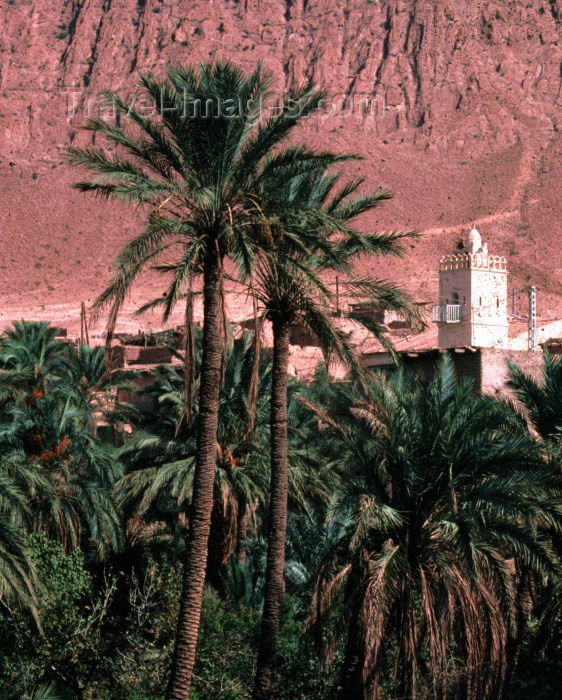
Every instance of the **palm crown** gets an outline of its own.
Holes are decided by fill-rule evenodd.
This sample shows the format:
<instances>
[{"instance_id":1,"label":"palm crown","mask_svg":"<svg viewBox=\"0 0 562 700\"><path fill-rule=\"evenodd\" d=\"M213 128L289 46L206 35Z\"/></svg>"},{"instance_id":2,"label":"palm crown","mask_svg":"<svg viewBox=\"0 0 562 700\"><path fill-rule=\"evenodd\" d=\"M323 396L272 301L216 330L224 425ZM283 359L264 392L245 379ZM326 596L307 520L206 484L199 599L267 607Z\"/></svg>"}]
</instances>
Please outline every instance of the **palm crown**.
<instances>
[{"instance_id":1,"label":"palm crown","mask_svg":"<svg viewBox=\"0 0 562 700\"><path fill-rule=\"evenodd\" d=\"M12 390L6 393L0 408L0 455L5 465L5 475L15 479L21 492L25 497L27 522L35 529L40 529L58 538L68 548L94 539L100 555L119 544L119 522L111 490L121 470L110 451L94 437L92 430L93 419L90 406L74 382L75 377L85 371L79 360L83 353L77 353L67 344L56 339L56 330L43 323L17 323L0 338L0 372L10 379Z\"/></svg>"},{"instance_id":2,"label":"palm crown","mask_svg":"<svg viewBox=\"0 0 562 700\"><path fill-rule=\"evenodd\" d=\"M142 87L155 104L156 118L129 107L117 95L109 94L119 112L130 120L129 130L100 119L91 119L84 128L104 137L125 156L114 155L87 147L71 149L71 159L74 164L86 166L98 174L94 180L76 185L82 192L93 192L103 197L118 197L147 206L148 216L144 232L127 244L116 260L117 271L113 282L98 299L100 307L109 304L117 311L131 282L147 263L163 252L172 255L171 247L179 251L172 265L163 264L173 277L165 301L165 314L169 313L194 278L202 273L206 256L230 257L244 274L249 273L257 250L263 242L253 237L252 221L263 220L258 193L261 186L280 171L290 176L338 159L330 154L294 148L273 154L302 117L310 113L322 97L308 86L286 96L286 103L298 104L298 115L287 109L275 117L263 119L263 103L272 96L270 75L259 68L248 78L228 63L217 63L194 70L176 67L168 70L167 80L159 81L149 76L142 78ZM225 100L234 100L238 107L233 114L224 113Z\"/></svg>"},{"instance_id":3,"label":"palm crown","mask_svg":"<svg viewBox=\"0 0 562 700\"><path fill-rule=\"evenodd\" d=\"M416 697L427 680L444 692L448 685L483 698L500 687L505 669L506 642L514 622L514 577L509 560L532 571L538 578L556 573L555 558L546 541L534 535L537 525L559 531L562 524L556 498L558 487L555 474L542 460L536 444L520 429L514 432L509 408L492 399L472 397L470 383L455 381L451 360L444 358L434 380L421 384L402 372L394 381L375 379L365 394L350 398L348 389L336 396L333 409L321 414L329 432L340 441L335 453L344 471L342 492L334 504L334 516L347 523L346 532L324 564L317 587L315 621L319 623L330 608L330 600L338 591L344 600L339 630L348 630L343 677L344 688L355 697L379 697L382 669L394 668L395 691L401 696ZM451 674L452 654L456 647L468 661L463 673Z\"/></svg>"},{"instance_id":4,"label":"palm crown","mask_svg":"<svg viewBox=\"0 0 562 700\"><path fill-rule=\"evenodd\" d=\"M547 353L544 358L542 381L538 382L513 363L509 363L509 377L508 386L512 389L524 408L533 428L543 440L558 444L562 435L562 362L560 357L552 356Z\"/></svg>"}]
</instances>

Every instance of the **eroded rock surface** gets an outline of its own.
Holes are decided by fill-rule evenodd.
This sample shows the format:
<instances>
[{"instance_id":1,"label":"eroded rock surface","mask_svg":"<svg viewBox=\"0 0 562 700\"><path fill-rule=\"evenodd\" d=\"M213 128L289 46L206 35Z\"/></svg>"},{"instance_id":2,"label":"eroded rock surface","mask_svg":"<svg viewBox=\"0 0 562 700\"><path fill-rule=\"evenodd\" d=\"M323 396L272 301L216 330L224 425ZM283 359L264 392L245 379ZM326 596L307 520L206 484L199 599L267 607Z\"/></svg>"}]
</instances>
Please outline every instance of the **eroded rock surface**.
<instances>
[{"instance_id":1,"label":"eroded rock surface","mask_svg":"<svg viewBox=\"0 0 562 700\"><path fill-rule=\"evenodd\" d=\"M539 287L539 314L561 314L557 293L562 276L562 258L559 245L562 220L561 194L562 6L558 0L492 1L462 0L5 0L0 5L0 280L4 296L3 317L94 298L108 278L109 262L124 241L138 229L138 220L127 207L103 205L72 192L71 185L80 175L61 163L66 145L86 138L74 128L85 118L81 109L108 87L132 96L140 72L161 72L168 62L196 62L228 57L250 70L259 59L274 72L279 90L310 77L346 106L338 114L309 121L299 136L314 145L360 152L367 159L349 171L363 174L371 186L384 185L396 195L366 225L382 228L413 228L426 232L402 261L378 267L380 273L400 279L420 300L435 298L438 256L453 247L462 230L475 221L496 252L508 255L516 289L532 283ZM347 114L352 96L370 99L371 115ZM154 291L151 284L138 292L139 299ZM74 91L77 114L69 112Z\"/></svg>"}]
</instances>

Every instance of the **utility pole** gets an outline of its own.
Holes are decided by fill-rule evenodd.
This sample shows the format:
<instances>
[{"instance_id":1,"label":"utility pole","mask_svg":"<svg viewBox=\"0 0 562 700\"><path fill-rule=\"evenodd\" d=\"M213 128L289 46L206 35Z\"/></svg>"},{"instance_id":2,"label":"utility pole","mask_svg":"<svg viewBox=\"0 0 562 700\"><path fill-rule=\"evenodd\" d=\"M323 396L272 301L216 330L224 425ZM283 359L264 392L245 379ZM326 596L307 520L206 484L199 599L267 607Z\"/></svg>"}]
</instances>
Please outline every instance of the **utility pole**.
<instances>
[{"instance_id":1,"label":"utility pole","mask_svg":"<svg viewBox=\"0 0 562 700\"><path fill-rule=\"evenodd\" d=\"M81 305L81 323L80 342L82 347L85 344L89 346L89 336L87 319L86 308L85 304L82 300Z\"/></svg>"},{"instance_id":2,"label":"utility pole","mask_svg":"<svg viewBox=\"0 0 562 700\"><path fill-rule=\"evenodd\" d=\"M529 290L529 316L528 339L528 349L533 352L536 351L536 323L537 319L536 312L536 290L535 286L531 286Z\"/></svg>"}]
</instances>

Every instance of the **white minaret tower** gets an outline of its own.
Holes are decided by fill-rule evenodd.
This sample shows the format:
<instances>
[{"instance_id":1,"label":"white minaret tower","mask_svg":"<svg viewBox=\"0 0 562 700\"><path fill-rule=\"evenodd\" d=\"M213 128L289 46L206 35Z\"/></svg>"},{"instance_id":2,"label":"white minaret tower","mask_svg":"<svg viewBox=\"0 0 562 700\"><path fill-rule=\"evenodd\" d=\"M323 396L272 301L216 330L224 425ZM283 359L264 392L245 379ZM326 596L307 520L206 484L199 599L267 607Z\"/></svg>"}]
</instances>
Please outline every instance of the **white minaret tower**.
<instances>
[{"instance_id":1,"label":"white minaret tower","mask_svg":"<svg viewBox=\"0 0 562 700\"><path fill-rule=\"evenodd\" d=\"M477 229L473 227L458 253L442 257L440 261L439 280L440 303L432 308L432 320L439 324L438 342L440 348L467 347L485 347L506 348L508 343L507 284L507 265L505 256L488 255L487 244L482 244L482 239Z\"/></svg>"}]
</instances>

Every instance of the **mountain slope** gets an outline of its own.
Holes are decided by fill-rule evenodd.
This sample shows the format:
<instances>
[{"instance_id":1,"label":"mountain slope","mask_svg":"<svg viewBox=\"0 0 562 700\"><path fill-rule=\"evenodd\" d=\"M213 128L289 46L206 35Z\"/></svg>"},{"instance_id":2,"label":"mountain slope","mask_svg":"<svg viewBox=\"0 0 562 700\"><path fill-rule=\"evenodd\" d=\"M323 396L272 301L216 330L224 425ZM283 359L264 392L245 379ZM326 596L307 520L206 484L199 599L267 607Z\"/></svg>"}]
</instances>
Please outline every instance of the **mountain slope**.
<instances>
[{"instance_id":1,"label":"mountain slope","mask_svg":"<svg viewBox=\"0 0 562 700\"><path fill-rule=\"evenodd\" d=\"M26 314L58 316L95 297L108 277L108 262L139 225L135 214L124 206L104 205L78 195L70 186L80 175L63 164L64 148L85 138L75 130L88 113L105 106L95 100L108 87L134 99L138 74L148 71L161 72L169 62L196 62L227 57L250 69L261 59L274 73L279 94L289 85L310 78L325 88L339 109L327 110L306 125L299 137L314 145L361 153L366 160L349 171L365 175L370 186L384 185L395 195L366 225L381 228L415 228L425 232L406 258L378 271L401 280L420 299L433 300L436 290L438 257L452 248L463 231L475 220L493 252L508 254L514 287L520 289L533 282L539 287L539 314L562 314L557 295L562 269L558 238L562 222L560 114L562 99L561 5L557 0L502 1L446 0L78 0L72 1L8 0L0 5L0 241L3 253L0 265L4 319ZM158 286L151 281L130 303L149 296ZM361 114L360 99L369 97L371 113Z\"/></svg>"}]
</instances>

